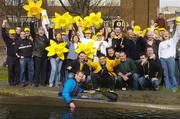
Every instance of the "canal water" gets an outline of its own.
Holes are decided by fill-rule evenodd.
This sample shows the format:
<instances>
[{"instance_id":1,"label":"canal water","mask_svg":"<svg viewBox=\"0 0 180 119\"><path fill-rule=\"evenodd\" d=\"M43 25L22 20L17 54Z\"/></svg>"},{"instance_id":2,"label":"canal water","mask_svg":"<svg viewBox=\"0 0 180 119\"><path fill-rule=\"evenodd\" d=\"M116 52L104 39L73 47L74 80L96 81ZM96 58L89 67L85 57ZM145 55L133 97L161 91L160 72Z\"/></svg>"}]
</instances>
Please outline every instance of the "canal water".
<instances>
[{"instance_id":1,"label":"canal water","mask_svg":"<svg viewBox=\"0 0 180 119\"><path fill-rule=\"evenodd\" d=\"M63 107L49 106L43 106L17 105L13 105L1 104L0 107L0 119L180 119L180 112L174 111L165 111L145 109L138 110L134 109L133 110L129 109L112 109L92 108L78 108L73 111L73 112Z\"/></svg>"}]
</instances>

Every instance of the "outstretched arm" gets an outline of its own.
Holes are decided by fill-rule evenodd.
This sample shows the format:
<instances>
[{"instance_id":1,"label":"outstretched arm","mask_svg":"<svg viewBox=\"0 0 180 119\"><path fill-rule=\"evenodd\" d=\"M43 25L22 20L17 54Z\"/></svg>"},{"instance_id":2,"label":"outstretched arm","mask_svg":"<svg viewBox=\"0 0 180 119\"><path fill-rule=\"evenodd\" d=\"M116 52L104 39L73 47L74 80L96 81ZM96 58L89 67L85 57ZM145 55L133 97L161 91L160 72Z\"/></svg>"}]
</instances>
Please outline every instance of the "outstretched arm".
<instances>
[{"instance_id":1,"label":"outstretched arm","mask_svg":"<svg viewBox=\"0 0 180 119\"><path fill-rule=\"evenodd\" d=\"M6 28L7 20L3 20L2 29L1 27L2 37L5 43L6 42L7 44L7 40L9 39L9 37L7 33Z\"/></svg>"}]
</instances>

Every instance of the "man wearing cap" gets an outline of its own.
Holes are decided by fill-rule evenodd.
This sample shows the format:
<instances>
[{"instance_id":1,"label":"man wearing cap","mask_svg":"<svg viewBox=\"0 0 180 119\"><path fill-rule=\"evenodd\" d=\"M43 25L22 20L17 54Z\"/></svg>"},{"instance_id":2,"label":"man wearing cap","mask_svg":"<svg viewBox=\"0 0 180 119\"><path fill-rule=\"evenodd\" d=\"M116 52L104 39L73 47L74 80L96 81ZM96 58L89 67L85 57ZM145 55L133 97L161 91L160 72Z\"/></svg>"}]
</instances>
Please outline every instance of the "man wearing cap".
<instances>
[{"instance_id":1,"label":"man wearing cap","mask_svg":"<svg viewBox=\"0 0 180 119\"><path fill-rule=\"evenodd\" d=\"M16 56L16 40L17 42L16 38L16 34L15 30L11 29L9 30L9 34L7 34L6 27L7 20L4 20L3 22L1 32L2 30L2 35L3 39L6 44L7 48L7 56L8 72L8 79L9 85L14 86L18 84L19 82L19 65L18 61L19 62L17 57Z\"/></svg>"},{"instance_id":2,"label":"man wearing cap","mask_svg":"<svg viewBox=\"0 0 180 119\"><path fill-rule=\"evenodd\" d=\"M108 48L108 44L107 41L105 41L102 33L100 32L99 32L95 35L97 35L97 39L94 43L94 47L98 50L97 51L94 55L95 55L94 60L95 61L99 60L98 59L98 55L100 54L104 54L106 57L106 49Z\"/></svg>"},{"instance_id":3,"label":"man wearing cap","mask_svg":"<svg viewBox=\"0 0 180 119\"><path fill-rule=\"evenodd\" d=\"M85 44L85 45L91 42L95 43L93 42L95 41L91 39L91 37L92 33L90 29L85 30L84 35L82 29L81 30L81 26L79 26L78 31L79 32L79 36L81 43Z\"/></svg>"}]
</instances>

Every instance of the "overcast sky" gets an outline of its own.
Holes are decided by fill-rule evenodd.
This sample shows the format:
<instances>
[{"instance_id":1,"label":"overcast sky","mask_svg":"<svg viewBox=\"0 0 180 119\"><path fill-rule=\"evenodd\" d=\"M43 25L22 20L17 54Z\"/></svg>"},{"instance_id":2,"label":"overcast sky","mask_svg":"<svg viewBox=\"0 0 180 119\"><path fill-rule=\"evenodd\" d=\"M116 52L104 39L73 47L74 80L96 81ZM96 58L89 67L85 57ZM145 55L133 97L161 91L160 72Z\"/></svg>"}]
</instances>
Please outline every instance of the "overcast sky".
<instances>
[{"instance_id":1,"label":"overcast sky","mask_svg":"<svg viewBox=\"0 0 180 119\"><path fill-rule=\"evenodd\" d=\"M180 0L160 0L160 6L161 8L167 6L176 6L180 7Z\"/></svg>"}]
</instances>

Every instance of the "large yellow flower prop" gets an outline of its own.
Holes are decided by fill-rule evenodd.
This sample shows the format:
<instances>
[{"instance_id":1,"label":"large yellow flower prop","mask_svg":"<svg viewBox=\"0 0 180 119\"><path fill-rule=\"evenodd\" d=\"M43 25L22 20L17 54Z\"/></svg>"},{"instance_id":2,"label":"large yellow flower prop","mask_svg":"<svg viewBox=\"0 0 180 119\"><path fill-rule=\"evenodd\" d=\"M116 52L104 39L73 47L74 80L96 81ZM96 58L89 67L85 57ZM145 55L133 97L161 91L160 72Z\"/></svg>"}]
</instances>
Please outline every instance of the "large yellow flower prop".
<instances>
[{"instance_id":1,"label":"large yellow flower prop","mask_svg":"<svg viewBox=\"0 0 180 119\"><path fill-rule=\"evenodd\" d=\"M28 0L29 5L24 5L23 7L27 12L28 10L28 12L27 16L30 17L34 17L34 16L39 19L40 19L40 13L41 13L43 9L41 8L42 2L42 0L37 1L36 3L32 0Z\"/></svg>"},{"instance_id":2,"label":"large yellow flower prop","mask_svg":"<svg viewBox=\"0 0 180 119\"><path fill-rule=\"evenodd\" d=\"M97 12L99 13L94 14L96 13L89 13L91 14L83 19L89 24L87 25L93 26L97 28L98 28L102 25L103 21L103 19L101 17L101 12Z\"/></svg>"},{"instance_id":3,"label":"large yellow flower prop","mask_svg":"<svg viewBox=\"0 0 180 119\"><path fill-rule=\"evenodd\" d=\"M103 19L101 17L101 12L97 12L99 13L94 14L96 13L91 13L90 15L92 19L92 22L95 27L98 28L102 25L103 21Z\"/></svg>"},{"instance_id":4,"label":"large yellow flower prop","mask_svg":"<svg viewBox=\"0 0 180 119\"><path fill-rule=\"evenodd\" d=\"M47 56L51 57L52 56L56 54L57 54L58 57L62 60L64 60L65 56L64 58L64 53L68 52L69 51L66 47L67 43L63 43L57 44L55 41L51 40L50 41L50 46L49 46L45 48L48 52L48 55Z\"/></svg>"},{"instance_id":5,"label":"large yellow flower prop","mask_svg":"<svg viewBox=\"0 0 180 119\"><path fill-rule=\"evenodd\" d=\"M89 58L93 59L93 56L96 51L97 50L93 47L93 43L91 42L85 45L81 43L78 43L78 48L76 50L77 53L84 52L88 57Z\"/></svg>"},{"instance_id":6,"label":"large yellow flower prop","mask_svg":"<svg viewBox=\"0 0 180 119\"><path fill-rule=\"evenodd\" d=\"M79 16L75 16L74 18L74 22L75 22L78 27L79 25L83 20L80 16Z\"/></svg>"},{"instance_id":7,"label":"large yellow flower prop","mask_svg":"<svg viewBox=\"0 0 180 119\"><path fill-rule=\"evenodd\" d=\"M67 12L65 13L62 15L61 15L57 13L55 13L55 18L52 19L53 24L54 22L55 28L55 29L62 28L68 28L70 24L72 24L74 21L73 17Z\"/></svg>"}]
</instances>

